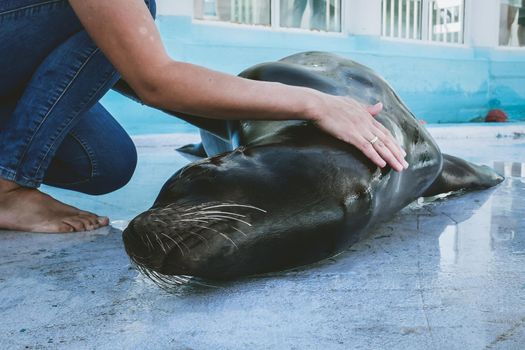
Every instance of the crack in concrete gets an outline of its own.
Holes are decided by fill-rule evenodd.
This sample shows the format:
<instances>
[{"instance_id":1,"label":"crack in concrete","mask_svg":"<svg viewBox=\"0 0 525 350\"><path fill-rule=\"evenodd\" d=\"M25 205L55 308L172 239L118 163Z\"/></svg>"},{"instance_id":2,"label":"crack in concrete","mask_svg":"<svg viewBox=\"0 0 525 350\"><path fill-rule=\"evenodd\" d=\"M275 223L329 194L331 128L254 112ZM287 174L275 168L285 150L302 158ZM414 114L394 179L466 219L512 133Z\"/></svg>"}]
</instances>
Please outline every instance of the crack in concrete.
<instances>
[{"instance_id":1,"label":"crack in concrete","mask_svg":"<svg viewBox=\"0 0 525 350\"><path fill-rule=\"evenodd\" d=\"M418 237L417 244L417 252L418 250L417 259L417 281L418 285L417 288L421 304L421 308L425 319L427 329L430 335L430 339L433 349L437 349L429 319L426 310L427 307L423 291L421 276L421 260L420 262L421 254L421 248L419 240L420 230L420 215L417 215L416 217Z\"/></svg>"},{"instance_id":2,"label":"crack in concrete","mask_svg":"<svg viewBox=\"0 0 525 350\"><path fill-rule=\"evenodd\" d=\"M485 347L485 350L493 349L494 347L502 342L510 340L514 336L516 331L521 328L525 325L525 317L524 317L519 320L513 324L513 326L508 329L500 334L489 344Z\"/></svg>"}]
</instances>

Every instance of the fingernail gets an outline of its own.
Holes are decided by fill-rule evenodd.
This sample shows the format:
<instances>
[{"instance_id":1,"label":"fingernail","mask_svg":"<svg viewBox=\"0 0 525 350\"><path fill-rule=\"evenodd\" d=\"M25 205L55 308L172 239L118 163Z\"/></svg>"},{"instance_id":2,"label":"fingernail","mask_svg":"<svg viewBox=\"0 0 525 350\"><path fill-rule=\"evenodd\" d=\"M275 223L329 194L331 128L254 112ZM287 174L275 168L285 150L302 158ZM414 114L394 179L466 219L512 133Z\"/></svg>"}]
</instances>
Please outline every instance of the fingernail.
<instances>
[{"instance_id":1,"label":"fingernail","mask_svg":"<svg viewBox=\"0 0 525 350\"><path fill-rule=\"evenodd\" d=\"M409 163L405 161L404 162L404 166L406 170L409 166Z\"/></svg>"},{"instance_id":2,"label":"fingernail","mask_svg":"<svg viewBox=\"0 0 525 350\"><path fill-rule=\"evenodd\" d=\"M103 224L108 220L110 219L107 217L98 217L97 220L100 224Z\"/></svg>"}]
</instances>

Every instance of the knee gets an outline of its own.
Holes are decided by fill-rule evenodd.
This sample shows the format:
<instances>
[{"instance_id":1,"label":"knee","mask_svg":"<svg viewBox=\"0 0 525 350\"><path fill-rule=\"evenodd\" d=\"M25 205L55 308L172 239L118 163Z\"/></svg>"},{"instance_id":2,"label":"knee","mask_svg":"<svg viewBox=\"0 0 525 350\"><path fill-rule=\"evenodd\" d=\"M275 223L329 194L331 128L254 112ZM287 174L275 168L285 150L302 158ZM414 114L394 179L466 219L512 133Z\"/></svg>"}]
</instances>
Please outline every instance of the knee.
<instances>
[{"instance_id":1,"label":"knee","mask_svg":"<svg viewBox=\"0 0 525 350\"><path fill-rule=\"evenodd\" d=\"M154 0L145 0L145 2L153 18L156 18L156 1Z\"/></svg>"},{"instance_id":2,"label":"knee","mask_svg":"<svg viewBox=\"0 0 525 350\"><path fill-rule=\"evenodd\" d=\"M90 181L89 187L85 188L82 192L92 195L101 195L110 193L120 189L129 183L135 171L137 163L137 152L133 143L130 139L115 146L103 160L97 162L93 175Z\"/></svg>"}]
</instances>

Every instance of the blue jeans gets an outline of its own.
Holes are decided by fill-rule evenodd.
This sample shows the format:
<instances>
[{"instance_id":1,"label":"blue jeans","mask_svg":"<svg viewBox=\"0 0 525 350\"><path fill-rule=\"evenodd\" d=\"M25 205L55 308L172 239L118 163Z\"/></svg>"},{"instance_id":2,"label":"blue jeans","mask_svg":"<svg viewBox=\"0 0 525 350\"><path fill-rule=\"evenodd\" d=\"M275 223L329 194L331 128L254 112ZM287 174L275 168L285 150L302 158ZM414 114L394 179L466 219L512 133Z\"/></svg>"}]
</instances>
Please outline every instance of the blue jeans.
<instances>
[{"instance_id":1,"label":"blue jeans","mask_svg":"<svg viewBox=\"0 0 525 350\"><path fill-rule=\"evenodd\" d=\"M0 5L0 177L17 183L23 186L36 188L43 183L90 194L108 193L126 185L135 170L137 158L136 150L129 136L98 101L114 84L120 77L116 70L91 40L66 0L1 0ZM155 14L155 0L145 0L151 12Z\"/></svg>"}]
</instances>

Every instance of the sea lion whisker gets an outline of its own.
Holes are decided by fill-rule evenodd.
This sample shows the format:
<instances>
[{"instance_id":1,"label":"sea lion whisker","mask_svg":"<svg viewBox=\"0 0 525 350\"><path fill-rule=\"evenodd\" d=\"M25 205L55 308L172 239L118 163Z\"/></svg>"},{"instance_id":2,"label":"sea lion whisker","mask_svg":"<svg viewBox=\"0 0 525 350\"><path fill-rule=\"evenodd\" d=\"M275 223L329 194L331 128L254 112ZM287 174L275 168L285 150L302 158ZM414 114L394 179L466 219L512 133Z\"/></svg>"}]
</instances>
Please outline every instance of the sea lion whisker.
<instances>
[{"instance_id":1,"label":"sea lion whisker","mask_svg":"<svg viewBox=\"0 0 525 350\"><path fill-rule=\"evenodd\" d=\"M169 205L164 208L156 210L153 211L152 215L161 215L157 212L164 213L172 211L176 211L178 209L174 208L173 209L173 205Z\"/></svg>"},{"instance_id":2,"label":"sea lion whisker","mask_svg":"<svg viewBox=\"0 0 525 350\"><path fill-rule=\"evenodd\" d=\"M196 209L200 209L202 205L194 205L196 206L191 206L183 209L184 213L185 212L191 211Z\"/></svg>"},{"instance_id":3,"label":"sea lion whisker","mask_svg":"<svg viewBox=\"0 0 525 350\"><path fill-rule=\"evenodd\" d=\"M159 222L167 226L168 224L165 222L159 219L155 219L153 221L155 222Z\"/></svg>"},{"instance_id":4,"label":"sea lion whisker","mask_svg":"<svg viewBox=\"0 0 525 350\"><path fill-rule=\"evenodd\" d=\"M231 226L231 228L240 233L246 237L247 237L247 234L245 233L241 230L233 226Z\"/></svg>"},{"instance_id":5,"label":"sea lion whisker","mask_svg":"<svg viewBox=\"0 0 525 350\"><path fill-rule=\"evenodd\" d=\"M191 250L188 246L184 241L182 237L183 236L181 236L177 234L177 238L178 237L181 239L179 240L180 244L181 244L185 247L189 254L191 251Z\"/></svg>"},{"instance_id":6,"label":"sea lion whisker","mask_svg":"<svg viewBox=\"0 0 525 350\"><path fill-rule=\"evenodd\" d=\"M140 237L140 239L148 249L149 252L150 248L149 245L145 239L146 236L147 238L147 235L139 235Z\"/></svg>"},{"instance_id":7,"label":"sea lion whisker","mask_svg":"<svg viewBox=\"0 0 525 350\"><path fill-rule=\"evenodd\" d=\"M246 217L246 215L236 213L221 211L211 211L205 210L207 211L200 211L189 213L183 214L180 216L185 216L195 214L221 214L237 216L242 217Z\"/></svg>"},{"instance_id":8,"label":"sea lion whisker","mask_svg":"<svg viewBox=\"0 0 525 350\"><path fill-rule=\"evenodd\" d=\"M199 228L210 230L217 233L227 240L230 241L238 250L238 247L236 243L229 237L225 234L215 229L209 227L197 225L197 227L201 227Z\"/></svg>"},{"instance_id":9,"label":"sea lion whisker","mask_svg":"<svg viewBox=\"0 0 525 350\"><path fill-rule=\"evenodd\" d=\"M239 207L243 208L252 209L260 211L264 213L267 213L267 211L263 209L253 206L249 205L237 204L231 203L233 204L220 204L214 205L207 207L201 208L201 210L205 210L218 208L223 207Z\"/></svg>"},{"instance_id":10,"label":"sea lion whisker","mask_svg":"<svg viewBox=\"0 0 525 350\"><path fill-rule=\"evenodd\" d=\"M178 247L181 252L182 256L186 255L184 253L184 252L178 242L173 239L173 238L168 235L167 235L163 232L159 232L159 233L173 242ZM189 252L189 250L186 245L186 247L188 250Z\"/></svg>"},{"instance_id":11,"label":"sea lion whisker","mask_svg":"<svg viewBox=\"0 0 525 350\"><path fill-rule=\"evenodd\" d=\"M165 290L169 292L172 287L176 286L180 286L188 282L190 280L186 280L178 276L169 276L158 273L154 271L149 271L150 275L148 277L154 282L158 285Z\"/></svg>"},{"instance_id":12,"label":"sea lion whisker","mask_svg":"<svg viewBox=\"0 0 525 350\"><path fill-rule=\"evenodd\" d=\"M184 211L188 211L193 210L197 208L199 208L204 204L200 204L196 205L190 206L184 208L180 208ZM176 204L174 203L170 204L172 205L172 206Z\"/></svg>"},{"instance_id":13,"label":"sea lion whisker","mask_svg":"<svg viewBox=\"0 0 525 350\"><path fill-rule=\"evenodd\" d=\"M167 250L165 249L164 244L157 234L155 232L154 235L156 239L159 244L159 245L165 254L167 254Z\"/></svg>"},{"instance_id":14,"label":"sea lion whisker","mask_svg":"<svg viewBox=\"0 0 525 350\"><path fill-rule=\"evenodd\" d=\"M224 216L218 215L212 215L210 216L206 216L207 219L217 219L215 218L223 219L227 219L243 223L251 227L253 225L243 220L239 219L235 217Z\"/></svg>"},{"instance_id":15,"label":"sea lion whisker","mask_svg":"<svg viewBox=\"0 0 525 350\"><path fill-rule=\"evenodd\" d=\"M134 254L129 257L133 260L131 261L138 263L138 260L142 261L146 261L147 260L146 257L140 255Z\"/></svg>"},{"instance_id":16,"label":"sea lion whisker","mask_svg":"<svg viewBox=\"0 0 525 350\"><path fill-rule=\"evenodd\" d=\"M147 272L151 275L147 277L149 277L156 283L160 283L167 289L174 286L174 285L179 286L188 283L190 280L190 278L186 278L182 276L176 275L165 275L151 270Z\"/></svg>"},{"instance_id":17,"label":"sea lion whisker","mask_svg":"<svg viewBox=\"0 0 525 350\"><path fill-rule=\"evenodd\" d=\"M209 243L207 239L203 236L199 234L192 231L190 231L188 230L187 232L192 235L196 236L208 246L209 246Z\"/></svg>"},{"instance_id":18,"label":"sea lion whisker","mask_svg":"<svg viewBox=\"0 0 525 350\"><path fill-rule=\"evenodd\" d=\"M149 235L145 234L147 235L144 235L148 241L149 243L148 247L151 247L151 249L154 249L154 246L149 237Z\"/></svg>"},{"instance_id":19,"label":"sea lion whisker","mask_svg":"<svg viewBox=\"0 0 525 350\"><path fill-rule=\"evenodd\" d=\"M227 213L223 214L208 212L200 212L196 213L196 215L194 218L195 219L199 219L213 217L218 217L232 218L240 219L236 216L234 216ZM197 215L200 215L201 216L198 216Z\"/></svg>"},{"instance_id":20,"label":"sea lion whisker","mask_svg":"<svg viewBox=\"0 0 525 350\"><path fill-rule=\"evenodd\" d=\"M195 222L208 223L208 221L203 220L202 221L200 217L196 219L180 219L177 221L188 222Z\"/></svg>"}]
</instances>

